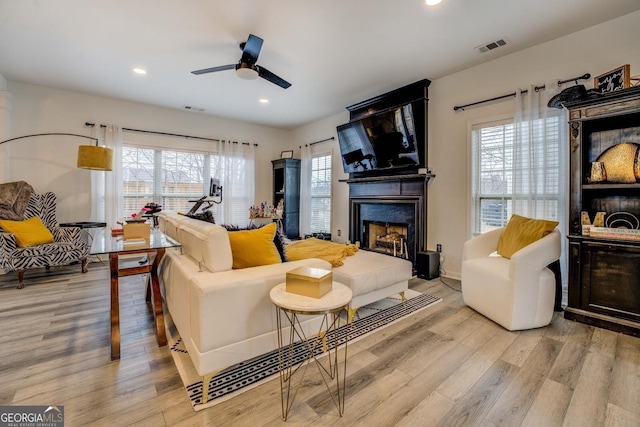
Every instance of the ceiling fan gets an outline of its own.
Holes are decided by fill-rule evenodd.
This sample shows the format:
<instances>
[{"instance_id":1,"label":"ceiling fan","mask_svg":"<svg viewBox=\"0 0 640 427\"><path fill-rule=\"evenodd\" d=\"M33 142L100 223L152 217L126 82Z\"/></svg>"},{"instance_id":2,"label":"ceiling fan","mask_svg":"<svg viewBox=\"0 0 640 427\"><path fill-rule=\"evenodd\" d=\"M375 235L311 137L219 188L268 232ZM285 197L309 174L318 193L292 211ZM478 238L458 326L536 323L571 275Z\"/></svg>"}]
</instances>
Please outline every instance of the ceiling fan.
<instances>
[{"instance_id":1,"label":"ceiling fan","mask_svg":"<svg viewBox=\"0 0 640 427\"><path fill-rule=\"evenodd\" d=\"M232 64L192 71L192 74L198 75L208 73L234 69L239 77L247 80L251 80L260 77L285 89L291 86L291 84L263 67L256 64L264 40L252 34L249 34L248 40L240 44L240 48L243 52L240 61L236 64Z\"/></svg>"}]
</instances>

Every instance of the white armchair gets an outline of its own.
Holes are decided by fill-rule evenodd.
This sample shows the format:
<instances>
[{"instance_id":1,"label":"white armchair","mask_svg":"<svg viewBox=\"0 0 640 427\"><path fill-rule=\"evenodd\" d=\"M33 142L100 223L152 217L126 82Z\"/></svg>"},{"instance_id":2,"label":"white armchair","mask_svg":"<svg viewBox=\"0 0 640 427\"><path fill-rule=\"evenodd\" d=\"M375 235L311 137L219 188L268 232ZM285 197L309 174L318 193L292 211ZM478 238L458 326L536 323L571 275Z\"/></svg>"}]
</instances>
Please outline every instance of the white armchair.
<instances>
[{"instance_id":1,"label":"white armchair","mask_svg":"<svg viewBox=\"0 0 640 427\"><path fill-rule=\"evenodd\" d=\"M551 321L554 310L556 281L554 273L546 266L559 259L561 251L560 232L555 230L538 240L517 251L510 259L497 255L498 243L504 228L500 228L475 237L464 243L461 278L463 299L468 306L507 329L512 331L547 326Z\"/></svg>"}]
</instances>

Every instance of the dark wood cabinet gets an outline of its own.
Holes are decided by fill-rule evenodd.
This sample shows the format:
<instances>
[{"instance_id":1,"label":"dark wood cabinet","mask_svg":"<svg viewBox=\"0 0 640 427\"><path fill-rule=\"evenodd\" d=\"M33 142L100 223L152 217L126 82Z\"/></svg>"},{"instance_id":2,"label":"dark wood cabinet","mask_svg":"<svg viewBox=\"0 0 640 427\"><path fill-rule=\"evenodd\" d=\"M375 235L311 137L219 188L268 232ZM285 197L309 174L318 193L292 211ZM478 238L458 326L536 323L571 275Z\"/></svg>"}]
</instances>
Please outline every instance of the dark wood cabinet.
<instances>
[{"instance_id":1,"label":"dark wood cabinet","mask_svg":"<svg viewBox=\"0 0 640 427\"><path fill-rule=\"evenodd\" d=\"M569 232L568 305L565 310L565 318L570 319L640 337L640 241L629 239L612 239L587 235L582 229L582 212L587 212L592 221L597 212L606 212L605 218L631 214L622 223L628 228L638 227L632 217L640 218L640 176L633 182L623 182L619 179L596 181L592 175L592 163L598 161L606 150L623 143L640 146L640 87L633 87L597 97L565 104L569 111L570 168ZM621 171L637 171L640 154L623 153L616 161Z\"/></svg>"},{"instance_id":2,"label":"dark wood cabinet","mask_svg":"<svg viewBox=\"0 0 640 427\"><path fill-rule=\"evenodd\" d=\"M299 159L278 159L272 161L273 167L273 203L276 208L282 202L284 206L282 217L282 225L284 233L291 239L299 239L300 199L300 167L301 163Z\"/></svg>"}]
</instances>

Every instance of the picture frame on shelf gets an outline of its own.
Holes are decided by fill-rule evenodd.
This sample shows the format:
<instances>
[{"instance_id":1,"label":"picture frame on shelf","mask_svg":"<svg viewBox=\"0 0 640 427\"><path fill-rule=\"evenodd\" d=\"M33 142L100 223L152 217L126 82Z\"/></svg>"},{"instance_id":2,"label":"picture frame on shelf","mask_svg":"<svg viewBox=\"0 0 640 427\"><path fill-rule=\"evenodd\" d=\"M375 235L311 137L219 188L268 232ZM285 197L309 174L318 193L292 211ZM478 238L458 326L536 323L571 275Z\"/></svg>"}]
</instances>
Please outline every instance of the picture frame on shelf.
<instances>
[{"instance_id":1,"label":"picture frame on shelf","mask_svg":"<svg viewBox=\"0 0 640 427\"><path fill-rule=\"evenodd\" d=\"M287 151L283 151L282 150L280 159L289 159L293 158L293 150L289 150Z\"/></svg>"},{"instance_id":2,"label":"picture frame on shelf","mask_svg":"<svg viewBox=\"0 0 640 427\"><path fill-rule=\"evenodd\" d=\"M603 93L608 93L613 92L630 87L630 64L626 64L595 77L594 78L594 88Z\"/></svg>"}]
</instances>

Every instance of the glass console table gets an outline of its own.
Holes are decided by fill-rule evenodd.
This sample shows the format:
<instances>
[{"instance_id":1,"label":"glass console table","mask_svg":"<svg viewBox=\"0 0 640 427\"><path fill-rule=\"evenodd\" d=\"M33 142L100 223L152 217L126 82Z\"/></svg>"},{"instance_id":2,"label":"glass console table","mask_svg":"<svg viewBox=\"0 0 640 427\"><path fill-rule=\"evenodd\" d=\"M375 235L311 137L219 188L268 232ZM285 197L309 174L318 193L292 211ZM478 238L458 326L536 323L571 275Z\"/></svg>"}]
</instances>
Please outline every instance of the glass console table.
<instances>
[{"instance_id":1,"label":"glass console table","mask_svg":"<svg viewBox=\"0 0 640 427\"><path fill-rule=\"evenodd\" d=\"M96 232L94 236L90 254L94 255L109 254L111 299L111 360L120 359L119 285L119 277L141 274L149 274L149 279L147 283L146 300L151 304L154 315L157 340L160 347L167 344L163 310L158 277L158 267L166 249L181 246L178 242L167 236L157 229L150 227L150 240L141 242L136 241L135 244L125 243L122 236L111 236L110 232L103 229ZM121 266L119 260L120 255L143 254L147 255L147 261L141 265L130 267Z\"/></svg>"}]
</instances>

